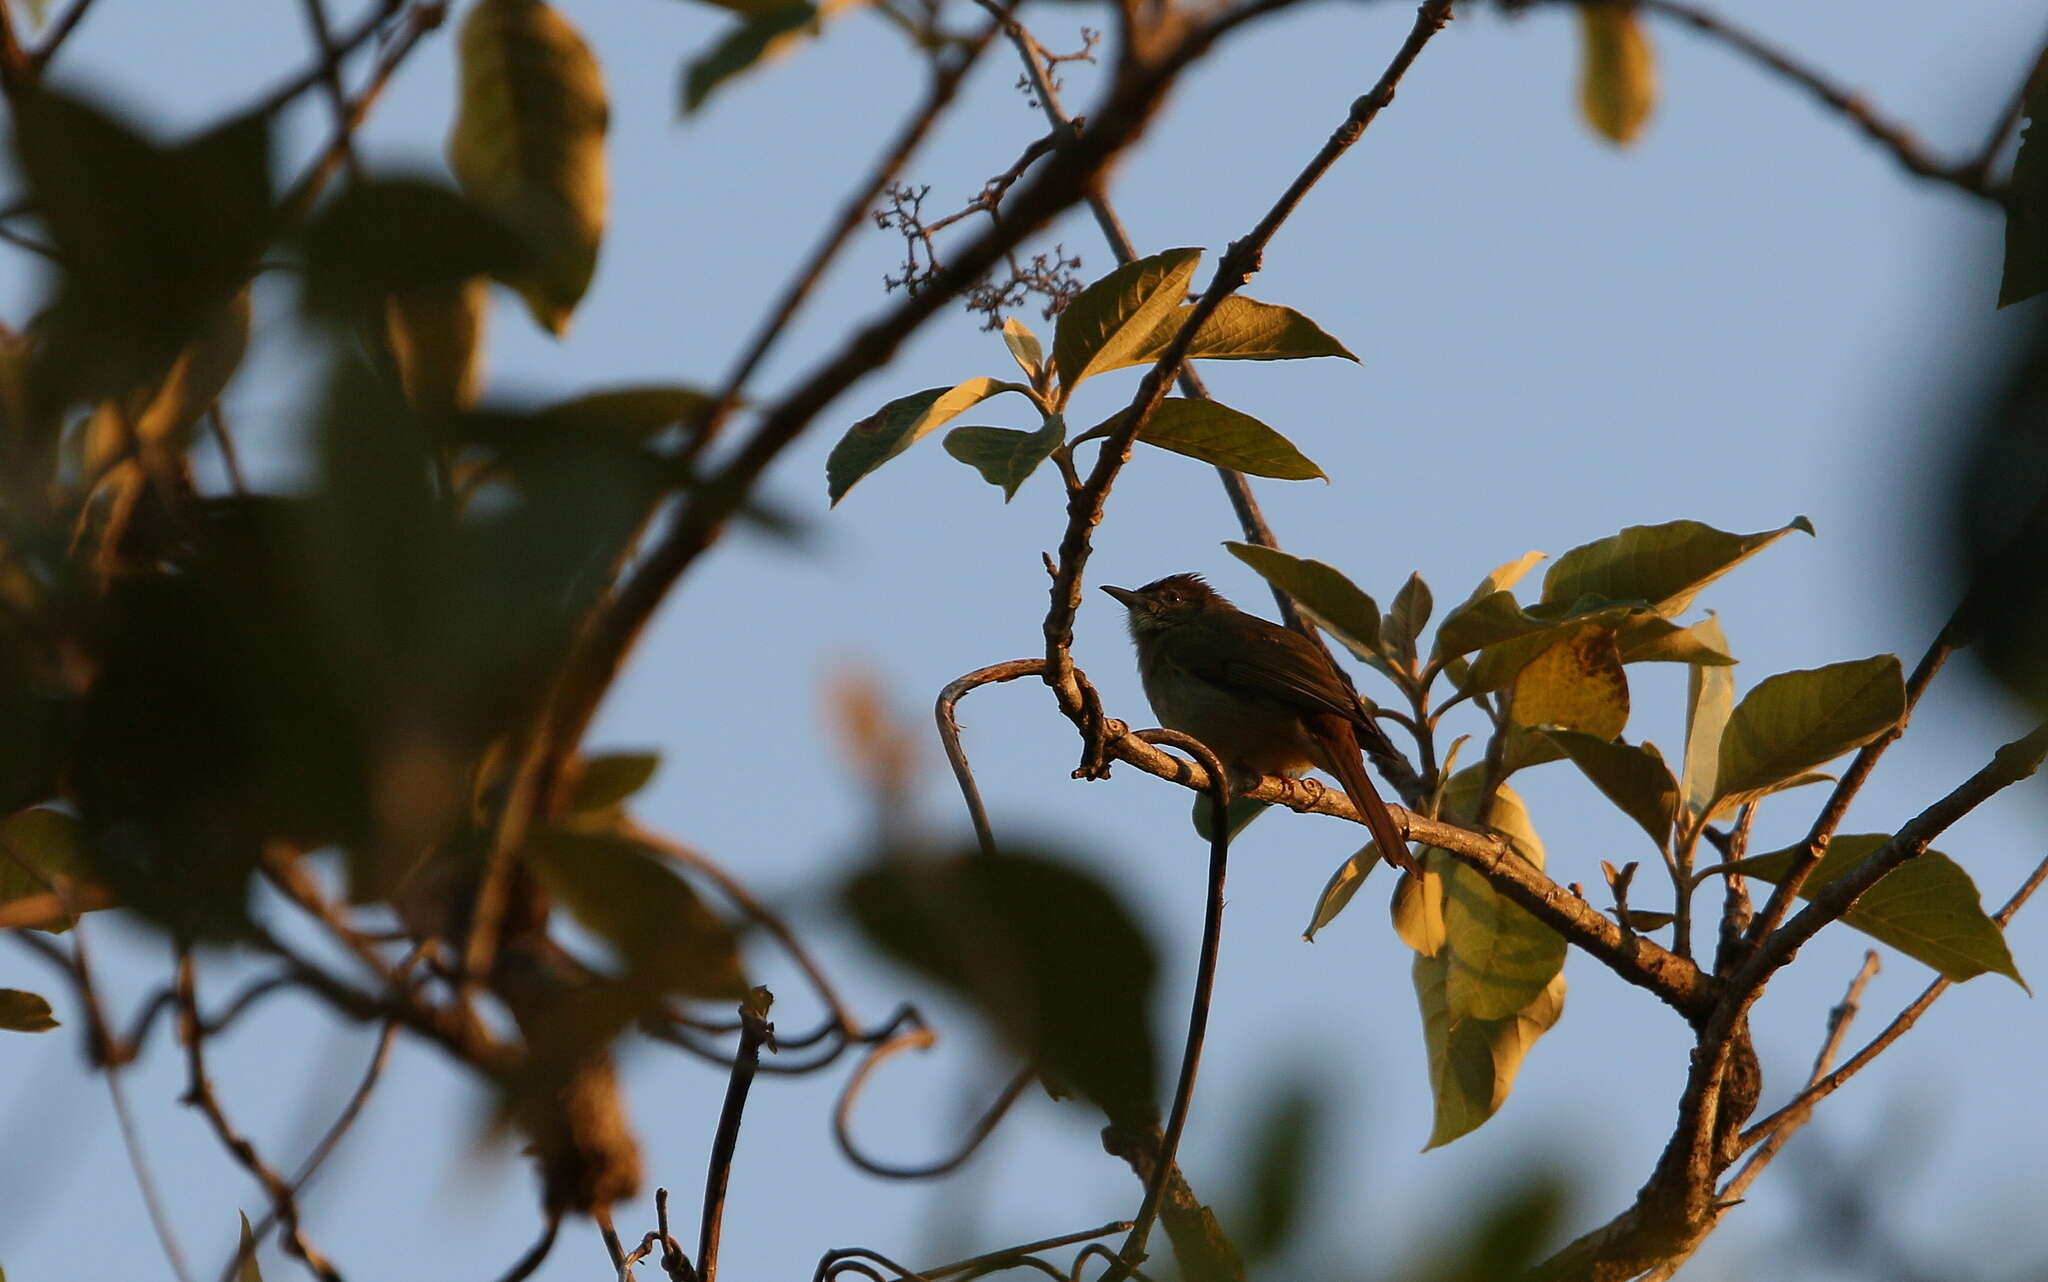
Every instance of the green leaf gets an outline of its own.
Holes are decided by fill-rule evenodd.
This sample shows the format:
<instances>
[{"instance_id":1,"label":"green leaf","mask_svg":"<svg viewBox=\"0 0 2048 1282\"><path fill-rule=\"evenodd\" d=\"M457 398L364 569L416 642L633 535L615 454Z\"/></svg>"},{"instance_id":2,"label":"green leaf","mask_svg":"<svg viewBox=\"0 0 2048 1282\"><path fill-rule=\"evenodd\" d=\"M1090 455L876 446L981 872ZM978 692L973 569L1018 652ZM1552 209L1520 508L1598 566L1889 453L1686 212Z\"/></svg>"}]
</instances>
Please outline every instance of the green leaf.
<instances>
[{"instance_id":1,"label":"green leaf","mask_svg":"<svg viewBox=\"0 0 2048 1282\"><path fill-rule=\"evenodd\" d=\"M1015 317L1007 317L1004 321L1002 331L1005 343L1013 357L1028 380L1036 385L1043 368L1044 358L1042 347L1038 339L1031 330Z\"/></svg>"},{"instance_id":2,"label":"green leaf","mask_svg":"<svg viewBox=\"0 0 2048 1282\"><path fill-rule=\"evenodd\" d=\"M53 406L117 397L162 378L166 370L247 284L273 228L268 123L261 117L237 118L187 143L161 147L97 105L44 87L14 102L14 153L31 204L46 226L62 267L49 308L39 320L35 373L43 384L39 390Z\"/></svg>"},{"instance_id":3,"label":"green leaf","mask_svg":"<svg viewBox=\"0 0 2048 1282\"><path fill-rule=\"evenodd\" d=\"M2048 289L2048 125L2048 49L2043 49L2024 92L2023 111L2028 123L2022 134L2010 181L2013 200L2007 207L2004 261L1998 304L2000 308L2028 299Z\"/></svg>"},{"instance_id":4,"label":"green leaf","mask_svg":"<svg viewBox=\"0 0 2048 1282\"><path fill-rule=\"evenodd\" d=\"M1586 623L1554 642L1524 665L1514 678L1507 709L1513 722L1526 727L1557 727L1589 733L1603 739L1615 739L1626 726L1630 709L1629 688L1612 630L1595 623Z\"/></svg>"},{"instance_id":5,"label":"green leaf","mask_svg":"<svg viewBox=\"0 0 2048 1282\"><path fill-rule=\"evenodd\" d=\"M240 1217L240 1235L235 1276L235 1282L263 1282L257 1261L256 1246L251 1226L245 1212Z\"/></svg>"},{"instance_id":6,"label":"green leaf","mask_svg":"<svg viewBox=\"0 0 2048 1282\"><path fill-rule=\"evenodd\" d=\"M741 9L745 19L685 66L679 103L684 116L697 112L715 90L732 78L778 58L791 49L801 36L818 34L819 9L807 0L791 0L752 10Z\"/></svg>"},{"instance_id":7,"label":"green leaf","mask_svg":"<svg viewBox=\"0 0 2048 1282\"><path fill-rule=\"evenodd\" d=\"M1678 784L1660 753L1651 744L1633 745L1571 730L1546 730L1546 736L1557 744L1603 795L1645 831L1660 850L1668 850L1678 802Z\"/></svg>"},{"instance_id":8,"label":"green leaf","mask_svg":"<svg viewBox=\"0 0 2048 1282\"><path fill-rule=\"evenodd\" d=\"M1977 888L1967 872L1949 857L1931 849L1903 863L1865 892L1842 920L1849 925L1931 967L1956 983L1989 972L2005 975L2025 987L2000 927L1983 909ZM1891 840L1887 834L1837 834L1799 892L1809 900ZM1784 879L1797 850L1787 850L1740 860L1731 870L1774 883Z\"/></svg>"},{"instance_id":9,"label":"green leaf","mask_svg":"<svg viewBox=\"0 0 2048 1282\"><path fill-rule=\"evenodd\" d=\"M1715 796L1719 765L1719 745L1734 704L1734 678L1725 666L1693 664L1688 677L1687 735L1681 779L1683 799L1688 812L1702 821ZM1694 626L1708 644L1724 651L1728 647L1718 620L1710 618Z\"/></svg>"},{"instance_id":10,"label":"green leaf","mask_svg":"<svg viewBox=\"0 0 2048 1282\"><path fill-rule=\"evenodd\" d=\"M37 994L9 988L0 988L0 1030L33 1033L49 1031L59 1026L47 1001Z\"/></svg>"},{"instance_id":11,"label":"green leaf","mask_svg":"<svg viewBox=\"0 0 2048 1282\"><path fill-rule=\"evenodd\" d=\"M1039 853L1007 851L993 855L968 852L932 859L901 856L857 874L843 889L844 901L866 938L890 957L974 1004L1015 1052L1101 1105L1116 1122L1156 1117L1158 1058L1150 1020L1159 967L1154 946L1112 888L1087 871Z\"/></svg>"},{"instance_id":12,"label":"green leaf","mask_svg":"<svg viewBox=\"0 0 2048 1282\"><path fill-rule=\"evenodd\" d=\"M1582 61L1579 98L1584 116L1597 133L1619 146L1633 142L1654 110L1657 97L1657 68L1654 54L1637 13L1629 6L1601 3L1580 4Z\"/></svg>"},{"instance_id":13,"label":"green leaf","mask_svg":"<svg viewBox=\"0 0 2048 1282\"><path fill-rule=\"evenodd\" d=\"M1160 404L1138 438L1145 443L1224 468L1251 475L1290 480L1328 479L1321 469L1272 428L1246 414L1211 400L1168 396Z\"/></svg>"},{"instance_id":14,"label":"green leaf","mask_svg":"<svg viewBox=\"0 0 2048 1282\"><path fill-rule=\"evenodd\" d=\"M669 384L648 384L601 389L552 405L538 416L545 427L637 442L648 440L677 425L693 430L716 403L717 397L693 387Z\"/></svg>"},{"instance_id":15,"label":"green leaf","mask_svg":"<svg viewBox=\"0 0 2048 1282\"><path fill-rule=\"evenodd\" d=\"M1227 836L1232 840L1274 803L1251 798L1233 797L1226 811ZM1196 795L1193 808L1193 825L1198 836L1205 842L1212 839L1210 815L1211 805L1207 795Z\"/></svg>"},{"instance_id":16,"label":"green leaf","mask_svg":"<svg viewBox=\"0 0 2048 1282\"><path fill-rule=\"evenodd\" d=\"M1380 613L1376 603L1341 572L1323 562L1295 557L1279 550L1246 543L1226 542L1223 546L1273 586L1286 593L1305 614L1361 658L1377 655L1380 637Z\"/></svg>"},{"instance_id":17,"label":"green leaf","mask_svg":"<svg viewBox=\"0 0 2048 1282\"><path fill-rule=\"evenodd\" d=\"M566 808L573 813L607 810L620 804L644 788L657 771L660 761L659 752L599 754L583 759L570 792Z\"/></svg>"},{"instance_id":18,"label":"green leaf","mask_svg":"<svg viewBox=\"0 0 2048 1282\"><path fill-rule=\"evenodd\" d=\"M1125 363L1129 354L1141 347L1160 323L1182 304L1202 250L1192 248L1171 249L1118 267L1077 294L1058 315L1054 339L1054 364L1060 380L1062 403L1085 378Z\"/></svg>"},{"instance_id":19,"label":"green leaf","mask_svg":"<svg viewBox=\"0 0 2048 1282\"><path fill-rule=\"evenodd\" d=\"M1336 356L1356 362L1357 357L1313 322L1292 308L1260 302L1240 295L1231 295L1221 301L1188 348L1187 359L1275 360ZM1194 313L1194 304L1184 304L1166 317L1143 343L1125 353L1112 365L1102 365L1092 372L1156 362Z\"/></svg>"},{"instance_id":20,"label":"green leaf","mask_svg":"<svg viewBox=\"0 0 2048 1282\"><path fill-rule=\"evenodd\" d=\"M1516 560L1497 567L1482 580L1462 603L1448 612L1438 629L1435 654L1445 659L1471 651L1491 642L1519 634L1516 625L1527 619L1509 590L1547 555L1532 549Z\"/></svg>"},{"instance_id":21,"label":"green leaf","mask_svg":"<svg viewBox=\"0 0 2048 1282\"><path fill-rule=\"evenodd\" d=\"M1313 942L1315 935L1332 921L1349 903L1366 878L1383 859L1377 843L1369 843L1338 866L1319 895L1309 924L1302 935L1305 942Z\"/></svg>"},{"instance_id":22,"label":"green leaf","mask_svg":"<svg viewBox=\"0 0 2048 1282\"><path fill-rule=\"evenodd\" d=\"M1433 610L1433 595L1418 573L1411 573L1410 577L1398 591L1382 623L1381 634L1383 646L1389 658L1404 666L1412 663L1416 656L1416 643Z\"/></svg>"},{"instance_id":23,"label":"green leaf","mask_svg":"<svg viewBox=\"0 0 2048 1282\"><path fill-rule=\"evenodd\" d=\"M1506 1102L1521 1063L1537 1039L1554 1026L1564 1010L1565 978L1556 974L1535 1001L1508 1017L1496 1020L1452 1013L1444 998L1450 969L1443 959L1418 956L1411 967L1422 1011L1435 1113L1427 1148L1440 1147L1478 1128Z\"/></svg>"},{"instance_id":24,"label":"green leaf","mask_svg":"<svg viewBox=\"0 0 2048 1282\"><path fill-rule=\"evenodd\" d=\"M1727 666L1738 662L1726 649L1718 629L1705 622L1682 628L1660 615L1645 613L1630 617L1619 630L1617 637L1622 663L1657 661Z\"/></svg>"},{"instance_id":25,"label":"green leaf","mask_svg":"<svg viewBox=\"0 0 2048 1282\"><path fill-rule=\"evenodd\" d=\"M1813 534L1812 524L1803 516L1778 529L1746 535L1727 533L1694 521L1676 521L1660 525L1628 527L1616 535L1571 550L1558 559L1546 575L1542 598L1545 603L1567 602L1590 596L1616 601L1642 600L1667 617L1683 612L1702 589L1750 557L1794 530Z\"/></svg>"},{"instance_id":26,"label":"green leaf","mask_svg":"<svg viewBox=\"0 0 2048 1282\"><path fill-rule=\"evenodd\" d=\"M66 893L96 887L82 826L74 816L54 809L33 806L0 820L0 906L52 892L53 886ZM67 928L69 919L60 911L38 920L13 923L38 929L57 931ZM81 912L91 906L106 906L103 894L73 905Z\"/></svg>"},{"instance_id":27,"label":"green leaf","mask_svg":"<svg viewBox=\"0 0 2048 1282\"><path fill-rule=\"evenodd\" d=\"M1761 683L1738 703L1719 742L1715 811L1734 807L1879 736L1896 726L1907 710L1901 668L1896 657L1884 655L1772 676Z\"/></svg>"},{"instance_id":28,"label":"green leaf","mask_svg":"<svg viewBox=\"0 0 2048 1282\"><path fill-rule=\"evenodd\" d=\"M1049 415L1042 428L1035 432L993 427L973 426L958 428L948 433L943 443L948 454L976 469L985 480L1003 490L1006 502L1013 498L1022 483L1065 441L1065 422L1060 414Z\"/></svg>"},{"instance_id":29,"label":"green leaf","mask_svg":"<svg viewBox=\"0 0 2048 1282\"><path fill-rule=\"evenodd\" d=\"M465 192L517 232L531 257L530 266L502 277L523 296L537 323L559 337L593 277L606 220L608 182L604 146L609 110L600 67L576 29L555 8L538 0L479 0L462 25L458 48L459 74L458 111L448 142L448 160Z\"/></svg>"},{"instance_id":30,"label":"green leaf","mask_svg":"<svg viewBox=\"0 0 2048 1282\"><path fill-rule=\"evenodd\" d=\"M940 426L975 405L1005 391L1020 391L1019 386L983 376L948 387L931 388L893 401L851 427L833 449L827 461L828 495L835 506L854 484Z\"/></svg>"},{"instance_id":31,"label":"green leaf","mask_svg":"<svg viewBox=\"0 0 2048 1282\"><path fill-rule=\"evenodd\" d=\"M620 980L648 1008L659 1008L662 998L671 994L710 999L737 999L749 991L732 928L708 908L659 853L624 835L549 829L532 836L520 856L548 892L587 929L608 943L627 966Z\"/></svg>"}]
</instances>

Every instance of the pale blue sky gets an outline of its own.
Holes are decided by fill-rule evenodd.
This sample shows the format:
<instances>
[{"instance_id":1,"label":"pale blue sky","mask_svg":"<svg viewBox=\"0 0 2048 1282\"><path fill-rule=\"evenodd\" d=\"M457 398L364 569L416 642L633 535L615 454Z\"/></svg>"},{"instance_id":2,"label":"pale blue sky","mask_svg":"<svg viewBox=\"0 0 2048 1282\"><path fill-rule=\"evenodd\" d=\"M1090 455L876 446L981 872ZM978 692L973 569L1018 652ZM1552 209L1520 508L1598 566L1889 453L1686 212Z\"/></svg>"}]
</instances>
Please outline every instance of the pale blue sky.
<instances>
[{"instance_id":1,"label":"pale blue sky","mask_svg":"<svg viewBox=\"0 0 2048 1282\"><path fill-rule=\"evenodd\" d=\"M1689 517L1739 531L1814 521L1707 593L1742 661L1737 680L1890 650L1913 662L1947 609L1935 576L1946 392L2022 316L1994 316L1999 223L1986 206L1917 179L1800 93L1691 32L1655 25L1665 100L1638 147L1617 153L1575 118L1575 16L1561 9L1507 21L1488 8L1461 17L1422 57L1394 104L1274 241L1250 294L1306 311L1363 359L1208 370L1216 395L1288 432L1333 482L1258 486L1284 545L1342 566L1384 603L1412 569L1445 601L1531 547L1555 554L1633 523ZM766 494L811 523L802 551L739 535L695 568L604 712L593 743L665 750L641 815L710 853L795 917L871 1019L914 990L826 921L826 897L863 841L864 800L817 716L817 692L837 663L874 664L920 732L934 692L968 668L1033 653L1061 506L1052 480L1036 477L1010 505L930 440L825 510L822 460L841 429L889 397L1010 366L999 341L953 312L838 403L768 476ZM1382 879L1312 946L1298 938L1318 888L1360 838L1329 820L1272 815L1237 845L1213 1037L1183 1156L1196 1189L1221 1202L1263 1091L1297 1075L1327 1083L1341 1124L1311 1211L1327 1249L1357 1272L1392 1271L1417 1243L1458 1234L1474 1192L1547 1153L1578 1180L1574 1232L1622 1209L1668 1133L1689 1041L1670 1012L1576 955L1564 1021L1535 1049L1503 1114L1475 1134L1424 1155L1430 1102L1406 951L1386 926ZM611 232L595 283L565 342L548 340L504 297L493 314L491 388L514 395L649 378L713 383L922 82L889 28L862 14L678 124L676 67L723 29L724 13L677 0L562 0L602 60L613 98ZM2016 1270L2044 1253L2032 1203L2048 1120L2038 1098L2042 1008L1991 976L1956 989L1882 1064L1832 1100L1686 1277L1786 1278L1802 1150L1861 1160L1898 1236L1932 1253L1962 1249ZM733 1174L723 1269L731 1279L805 1278L826 1248L857 1243L921 1263L1104 1222L1136 1206L1136 1183L1095 1144L1093 1118L1031 1095L966 1172L945 1185L884 1185L853 1172L829 1143L836 1073L758 1086ZM1313 4L1245 32L1192 74L1117 177L1113 195L1141 249L1223 245L1244 232L1378 72L1410 23L1408 4ZM411 1048L308 1200L312 1235L353 1278L492 1277L525 1248L535 1224L531 1173L504 1146L464 1159L484 1098L432 1052ZM1099 785L1069 781L1076 742L1041 690L1023 684L973 696L962 714L998 829L1057 839L1128 892L1170 957L1159 1027L1175 1047L1199 928L1203 852L1186 831L1187 794L1125 769ZM0 1262L14 1282L100 1271L165 1276L99 1083L66 1035L0 1038ZM2040 5L2023 0L1807 6L1724 0L1715 7L1815 61L1949 153L1974 148L2042 36ZM203 123L305 57L299 4L100 2L57 67L170 131ZM352 1086L369 1037L287 1003L244 1022L216 1051L224 1099L288 1165ZM1271 609L1254 579L1218 546L1235 531L1208 469L1147 451L1127 473L1099 535L1092 582L1128 583L1198 569L1249 608ZM260 1196L177 1099L183 1069L165 1037L127 1078L186 1248L209 1277ZM919 993L943 1044L880 1074L858 1128L878 1154L909 1162L943 1152L1003 1069L959 1009ZM1889 830L1977 767L2020 723L1964 664L1953 669L1876 775L1846 830ZM645 1045L625 1053L651 1179L674 1189L688 1235L724 1076ZM911 179L963 200L1039 133L1008 58L992 55ZM1754 1018L1770 1108L1801 1078L1863 942L1831 930L1773 988ZM1560 880L1598 882L1597 861L1646 858L1640 835L1562 765L1519 779ZM877 308L900 243L865 230L754 389L771 396ZM364 134L376 164L436 167L451 107L453 45L445 31L417 51ZM2042 792L2027 787L1974 815L1943 840L1995 904L2042 854ZM273 288L256 358L230 402L245 435L285 421L304 392ZM1117 609L1091 592L1075 650L1118 717L1146 720ZM1631 736L1676 744L1682 673L1637 673ZM149 938L93 923L110 983L132 1000L163 963ZM1924 967L1891 953L1866 1002L1865 1034L1927 982ZM966 830L935 746L918 797L933 831ZM810 1022L800 982L765 948L755 958L786 1028ZM541 1277L596 1277L602 1247L575 1224ZM1795 794L1763 811L1759 849L1801 832L1818 796ZM1061 4L1026 14L1056 49L1104 13ZM2012 945L2024 973L2048 977L2048 921L2022 915ZM1114 261L1083 217L1054 233L1098 275ZM18 323L36 297L32 273L0 268L5 318ZM0 978L57 994L53 977L9 951ZM1079 398L1076 418L1115 407L1135 372ZM325 123L313 95L293 118L300 153ZM1096 76L1069 69L1069 107L1086 111ZM618 1213L629 1237L652 1227L651 1203Z\"/></svg>"}]
</instances>

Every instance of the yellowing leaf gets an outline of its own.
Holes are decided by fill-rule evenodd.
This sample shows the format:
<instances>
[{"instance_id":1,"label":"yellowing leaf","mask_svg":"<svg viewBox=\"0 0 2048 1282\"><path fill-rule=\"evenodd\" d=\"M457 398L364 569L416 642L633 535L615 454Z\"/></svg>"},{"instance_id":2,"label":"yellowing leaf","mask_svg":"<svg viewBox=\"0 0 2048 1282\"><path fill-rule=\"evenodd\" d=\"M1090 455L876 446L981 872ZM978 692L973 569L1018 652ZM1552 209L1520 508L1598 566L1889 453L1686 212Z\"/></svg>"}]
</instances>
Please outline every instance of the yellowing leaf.
<instances>
[{"instance_id":1,"label":"yellowing leaf","mask_svg":"<svg viewBox=\"0 0 2048 1282\"><path fill-rule=\"evenodd\" d=\"M1435 1112L1427 1149L1444 1145L1481 1126L1506 1102L1519 1068L1534 1042L1555 1025L1562 1013L1565 994L1565 977L1556 974L1529 1005L1502 1020L1452 1013L1444 999L1449 971L1444 959L1418 956L1412 969L1423 1017Z\"/></svg>"},{"instance_id":2,"label":"yellowing leaf","mask_svg":"<svg viewBox=\"0 0 2048 1282\"><path fill-rule=\"evenodd\" d=\"M1357 362L1358 358L1310 319L1291 308L1257 301L1238 294L1224 298L1192 341L1185 356L1189 359L1277 360L1319 357L1339 357ZM1168 316L1144 342L1116 357L1114 363L1097 365L1095 373L1126 366L1151 364L1159 358L1191 317L1195 305L1185 303Z\"/></svg>"},{"instance_id":3,"label":"yellowing leaf","mask_svg":"<svg viewBox=\"0 0 2048 1282\"><path fill-rule=\"evenodd\" d=\"M1654 109L1657 96L1656 58L1634 8L1619 4L1581 4L1582 62L1579 103L1588 122L1598 133L1618 145L1627 145L1638 135Z\"/></svg>"},{"instance_id":4,"label":"yellowing leaf","mask_svg":"<svg viewBox=\"0 0 2048 1282\"><path fill-rule=\"evenodd\" d=\"M1036 382L1044 363L1044 356L1041 344L1031 330L1015 317L1006 317L1001 331L1006 345L1028 380Z\"/></svg>"},{"instance_id":5,"label":"yellowing leaf","mask_svg":"<svg viewBox=\"0 0 2048 1282\"><path fill-rule=\"evenodd\" d=\"M599 65L574 27L553 7L538 0L479 0L463 24L459 45L459 109L448 143L449 162L467 194L518 232L534 259L531 265L507 277L541 325L559 337L592 278L606 219L607 173L604 149L609 107Z\"/></svg>"},{"instance_id":6,"label":"yellowing leaf","mask_svg":"<svg viewBox=\"0 0 2048 1282\"><path fill-rule=\"evenodd\" d=\"M1630 707L1628 685L1612 630L1590 623L1552 645L1525 665L1514 679L1509 707L1512 720L1523 726L1552 726L1582 731L1602 739L1614 739L1626 726Z\"/></svg>"},{"instance_id":7,"label":"yellowing leaf","mask_svg":"<svg viewBox=\"0 0 2048 1282\"><path fill-rule=\"evenodd\" d=\"M1304 941L1312 942L1316 934L1333 920L1348 904L1369 874L1383 860L1376 842L1369 844L1351 856L1335 870L1319 896L1308 927L1303 934Z\"/></svg>"}]
</instances>

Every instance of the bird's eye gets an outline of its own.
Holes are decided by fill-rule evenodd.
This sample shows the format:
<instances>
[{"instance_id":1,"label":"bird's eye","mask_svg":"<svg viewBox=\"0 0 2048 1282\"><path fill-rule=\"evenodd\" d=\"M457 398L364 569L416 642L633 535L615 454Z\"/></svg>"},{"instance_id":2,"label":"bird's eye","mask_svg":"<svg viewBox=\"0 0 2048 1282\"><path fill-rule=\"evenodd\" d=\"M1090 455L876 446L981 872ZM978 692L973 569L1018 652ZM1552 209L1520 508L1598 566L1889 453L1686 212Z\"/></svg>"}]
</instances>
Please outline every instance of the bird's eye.
<instances>
[{"instance_id":1,"label":"bird's eye","mask_svg":"<svg viewBox=\"0 0 2048 1282\"><path fill-rule=\"evenodd\" d=\"M1178 592L1169 591L1162 596L1163 603L1171 605L1180 603L1181 597Z\"/></svg>"}]
</instances>

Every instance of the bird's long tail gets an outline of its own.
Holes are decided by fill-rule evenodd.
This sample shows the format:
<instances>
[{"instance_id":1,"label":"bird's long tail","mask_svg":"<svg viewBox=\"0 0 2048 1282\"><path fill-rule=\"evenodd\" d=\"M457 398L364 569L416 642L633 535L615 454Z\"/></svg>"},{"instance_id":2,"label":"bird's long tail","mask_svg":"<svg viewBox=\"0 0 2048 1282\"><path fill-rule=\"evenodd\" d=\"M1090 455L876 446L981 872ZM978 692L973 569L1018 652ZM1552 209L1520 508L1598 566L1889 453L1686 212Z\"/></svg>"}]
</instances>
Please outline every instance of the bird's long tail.
<instances>
[{"instance_id":1,"label":"bird's long tail","mask_svg":"<svg viewBox=\"0 0 2048 1282\"><path fill-rule=\"evenodd\" d=\"M1419 867L1402 833L1366 771L1354 727L1333 715L1317 726L1316 740L1324 758L1315 763L1336 778L1361 815L1384 857L1397 868L1419 874Z\"/></svg>"}]
</instances>

